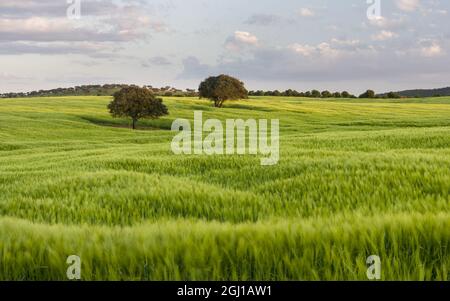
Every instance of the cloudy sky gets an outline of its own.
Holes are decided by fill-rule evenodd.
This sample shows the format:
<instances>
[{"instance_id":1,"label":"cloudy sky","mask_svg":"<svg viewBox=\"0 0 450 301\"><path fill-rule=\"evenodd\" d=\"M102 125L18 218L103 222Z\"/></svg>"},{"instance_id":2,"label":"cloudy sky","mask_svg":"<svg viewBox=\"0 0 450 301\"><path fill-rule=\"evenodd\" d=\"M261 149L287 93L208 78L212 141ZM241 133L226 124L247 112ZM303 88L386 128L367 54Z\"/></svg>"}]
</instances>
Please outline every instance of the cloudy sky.
<instances>
[{"instance_id":1,"label":"cloudy sky","mask_svg":"<svg viewBox=\"0 0 450 301\"><path fill-rule=\"evenodd\" d=\"M171 85L180 88L197 88L200 80L207 76L225 73L242 78L249 89L347 90L358 93L368 88L381 92L411 88L428 88L450 86L450 0L380 0L381 11L367 3L379 0L179 0L69 0L80 1L80 17L75 5L68 4L68 0L0 0L0 92L25 91L88 84L121 83L149 84L155 86Z\"/></svg>"}]
</instances>

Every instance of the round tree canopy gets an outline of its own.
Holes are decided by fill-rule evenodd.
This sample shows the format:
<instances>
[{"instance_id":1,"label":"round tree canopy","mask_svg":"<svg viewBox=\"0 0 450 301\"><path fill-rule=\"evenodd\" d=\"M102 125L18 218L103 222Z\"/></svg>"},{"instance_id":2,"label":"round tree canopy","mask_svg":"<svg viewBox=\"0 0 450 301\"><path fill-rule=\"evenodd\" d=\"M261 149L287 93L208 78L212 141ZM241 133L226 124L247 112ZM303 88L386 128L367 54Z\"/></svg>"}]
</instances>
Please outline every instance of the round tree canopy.
<instances>
[{"instance_id":1,"label":"round tree canopy","mask_svg":"<svg viewBox=\"0 0 450 301\"><path fill-rule=\"evenodd\" d=\"M108 106L108 108L113 117L128 117L132 119L133 123L133 130L135 127L135 123L142 118L150 118L155 119L168 114L168 110L160 98L156 98L150 90L138 87L126 87L115 93L113 101Z\"/></svg>"},{"instance_id":2,"label":"round tree canopy","mask_svg":"<svg viewBox=\"0 0 450 301\"><path fill-rule=\"evenodd\" d=\"M216 107L222 107L224 101L231 100L248 99L248 92L244 86L243 82L237 79L227 75L220 75L207 78L201 83L199 87L199 94L200 98L205 98L209 99L213 101Z\"/></svg>"}]
</instances>

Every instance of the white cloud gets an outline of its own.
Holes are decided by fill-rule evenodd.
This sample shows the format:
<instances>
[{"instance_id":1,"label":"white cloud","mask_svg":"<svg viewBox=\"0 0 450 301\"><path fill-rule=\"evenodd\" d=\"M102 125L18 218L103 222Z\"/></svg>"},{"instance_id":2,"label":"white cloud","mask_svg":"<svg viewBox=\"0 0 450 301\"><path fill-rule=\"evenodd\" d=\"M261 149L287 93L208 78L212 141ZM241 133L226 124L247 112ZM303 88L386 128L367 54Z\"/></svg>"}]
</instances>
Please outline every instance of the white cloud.
<instances>
[{"instance_id":1,"label":"white cloud","mask_svg":"<svg viewBox=\"0 0 450 301\"><path fill-rule=\"evenodd\" d=\"M55 18L51 19L39 17L32 17L25 19L10 19L4 18L0 19L0 32L28 32L32 33L45 32L52 32L59 31L68 30L72 28L69 19L65 18Z\"/></svg>"},{"instance_id":2,"label":"white cloud","mask_svg":"<svg viewBox=\"0 0 450 301\"><path fill-rule=\"evenodd\" d=\"M110 59L118 57L117 51L122 49L114 43L100 43L94 42L72 41L45 42L35 41L15 41L13 42L0 42L0 55L29 54L42 54L53 55L62 54L66 55L71 54L78 54L100 59Z\"/></svg>"},{"instance_id":3,"label":"white cloud","mask_svg":"<svg viewBox=\"0 0 450 301\"><path fill-rule=\"evenodd\" d=\"M248 32L242 31L235 31L234 35L228 38L225 44L226 48L230 50L237 51L239 51L246 47L251 46L257 46L259 42L258 38L254 35Z\"/></svg>"},{"instance_id":4,"label":"white cloud","mask_svg":"<svg viewBox=\"0 0 450 301\"><path fill-rule=\"evenodd\" d=\"M296 43L295 44L288 46L288 48L297 53L304 56L309 56L313 55L316 51L316 47L315 47L308 45L303 45Z\"/></svg>"},{"instance_id":5,"label":"white cloud","mask_svg":"<svg viewBox=\"0 0 450 301\"><path fill-rule=\"evenodd\" d=\"M398 35L391 31L383 30L377 34L373 35L372 34L372 39L378 41L383 41L391 39L398 37Z\"/></svg>"},{"instance_id":6,"label":"white cloud","mask_svg":"<svg viewBox=\"0 0 450 301\"><path fill-rule=\"evenodd\" d=\"M58 18L50 17L9 18L0 18L0 41L51 41L55 42L64 41L82 41L97 42L114 41L118 42L123 41L130 41L146 37L149 31L144 31L143 28L151 29L155 32L159 32L164 31L165 26L161 23L151 21L148 17L136 15L130 12L129 13L99 22L94 22L78 23L63 17Z\"/></svg>"},{"instance_id":7,"label":"white cloud","mask_svg":"<svg viewBox=\"0 0 450 301\"><path fill-rule=\"evenodd\" d=\"M381 16L380 17L374 18L369 20L370 25L380 28L385 29L390 29L403 27L405 23L405 18L389 19L385 17Z\"/></svg>"},{"instance_id":8,"label":"white cloud","mask_svg":"<svg viewBox=\"0 0 450 301\"><path fill-rule=\"evenodd\" d=\"M235 39L243 43L255 45L258 43L258 38L248 32L238 31L236 31L235 34Z\"/></svg>"},{"instance_id":9,"label":"white cloud","mask_svg":"<svg viewBox=\"0 0 450 301\"><path fill-rule=\"evenodd\" d=\"M108 43L119 43L143 40L155 33L165 32L169 29L164 23L153 16L151 9L148 5L135 3L121 4L107 0L83 0L82 19L77 21L71 20L66 17L67 1L41 0L26 0L20 1L0 0L0 42L2 46L0 53L13 55L15 50L17 54L34 53L46 54L67 53L83 53L82 49L86 49L85 54L91 56L97 51L99 56L104 56L106 52L113 50ZM73 44L74 51L70 50L69 42ZM112 52L111 57L116 55Z\"/></svg>"},{"instance_id":10,"label":"white cloud","mask_svg":"<svg viewBox=\"0 0 450 301\"><path fill-rule=\"evenodd\" d=\"M395 0L395 2L398 8L404 11L406 11L410 12L416 10L420 5L420 1L418 0Z\"/></svg>"},{"instance_id":11,"label":"white cloud","mask_svg":"<svg viewBox=\"0 0 450 301\"><path fill-rule=\"evenodd\" d=\"M345 40L334 38L330 41L334 44L338 45L353 46L357 46L361 44L362 43L358 40Z\"/></svg>"},{"instance_id":12,"label":"white cloud","mask_svg":"<svg viewBox=\"0 0 450 301\"><path fill-rule=\"evenodd\" d=\"M427 46L423 46L421 49L421 55L425 57L436 57L442 55L444 52L441 46L436 42L431 42L431 44Z\"/></svg>"},{"instance_id":13,"label":"white cloud","mask_svg":"<svg viewBox=\"0 0 450 301\"><path fill-rule=\"evenodd\" d=\"M299 15L303 17L313 17L315 14L316 13L312 10L308 8L301 8L299 11Z\"/></svg>"},{"instance_id":14,"label":"white cloud","mask_svg":"<svg viewBox=\"0 0 450 301\"><path fill-rule=\"evenodd\" d=\"M335 58L341 54L341 52L340 50L335 48L328 43L324 42L325 43L320 43L317 47L318 52L320 56L322 56L326 58Z\"/></svg>"},{"instance_id":15,"label":"white cloud","mask_svg":"<svg viewBox=\"0 0 450 301\"><path fill-rule=\"evenodd\" d=\"M372 52L374 51L373 47L364 45L358 40L350 40L333 38L328 42L323 42L316 45L311 45L296 43L288 46L287 49L303 57L313 58L317 58L334 59L341 58L345 56L350 56L353 54L359 54Z\"/></svg>"},{"instance_id":16,"label":"white cloud","mask_svg":"<svg viewBox=\"0 0 450 301\"><path fill-rule=\"evenodd\" d=\"M331 42L333 43L323 42L313 46L309 45L304 45L297 43L288 46L288 50L289 49L299 55L305 57L310 57L330 59L334 59L348 52L341 47L337 47L335 40ZM340 44L343 45L345 44Z\"/></svg>"}]
</instances>

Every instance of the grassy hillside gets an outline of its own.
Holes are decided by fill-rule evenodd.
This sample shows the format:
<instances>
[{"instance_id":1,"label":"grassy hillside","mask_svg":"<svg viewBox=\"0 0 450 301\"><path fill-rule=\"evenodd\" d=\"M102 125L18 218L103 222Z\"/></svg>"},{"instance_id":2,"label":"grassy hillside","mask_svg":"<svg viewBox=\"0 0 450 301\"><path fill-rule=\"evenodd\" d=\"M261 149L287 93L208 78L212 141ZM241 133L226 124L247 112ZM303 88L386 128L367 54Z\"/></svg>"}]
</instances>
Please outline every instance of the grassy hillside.
<instances>
[{"instance_id":1,"label":"grassy hillside","mask_svg":"<svg viewBox=\"0 0 450 301\"><path fill-rule=\"evenodd\" d=\"M438 95L441 96L449 96L450 94L450 87L444 87L446 88L430 89L422 89L408 90L397 92L399 95L407 97L433 97Z\"/></svg>"},{"instance_id":2,"label":"grassy hillside","mask_svg":"<svg viewBox=\"0 0 450 301\"><path fill-rule=\"evenodd\" d=\"M63 97L59 98L0 99L0 279L66 279L66 257L75 253L82 258L82 279L185 280L305 280L366 279L366 258L373 254L381 256L383 280L450 280L450 98L402 100L317 100L302 98L265 97L227 104L224 109L215 109L208 102L192 98L164 98L171 114L161 120L141 122L139 132L126 128L129 121L110 117L105 109L110 97ZM260 166L259 156L178 156L171 154L170 143L175 134L169 130L173 120L179 117L193 119L193 110L204 110L204 118L280 118L281 142L280 163L275 166Z\"/></svg>"}]
</instances>

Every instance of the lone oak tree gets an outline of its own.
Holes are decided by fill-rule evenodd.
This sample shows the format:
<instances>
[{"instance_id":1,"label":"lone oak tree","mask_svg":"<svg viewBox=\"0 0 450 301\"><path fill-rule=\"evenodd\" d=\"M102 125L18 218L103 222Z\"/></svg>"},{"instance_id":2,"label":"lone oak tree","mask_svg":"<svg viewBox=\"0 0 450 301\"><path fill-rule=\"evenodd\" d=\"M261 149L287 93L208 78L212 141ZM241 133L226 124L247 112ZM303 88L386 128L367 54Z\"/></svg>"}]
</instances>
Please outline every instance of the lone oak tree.
<instances>
[{"instance_id":1,"label":"lone oak tree","mask_svg":"<svg viewBox=\"0 0 450 301\"><path fill-rule=\"evenodd\" d=\"M162 99L155 97L152 92L147 89L138 87L126 87L115 93L113 101L108 106L108 108L113 117L128 117L132 119L132 125L133 129L136 129L136 124L139 119L146 118L156 119L164 115L168 115L168 108L163 104Z\"/></svg>"},{"instance_id":2,"label":"lone oak tree","mask_svg":"<svg viewBox=\"0 0 450 301\"><path fill-rule=\"evenodd\" d=\"M199 94L200 98L205 98L209 99L214 102L214 107L222 107L224 102L228 100L248 99L248 92L244 86L243 82L237 79L227 75L220 75L218 76L208 78L201 83L199 87Z\"/></svg>"}]
</instances>

